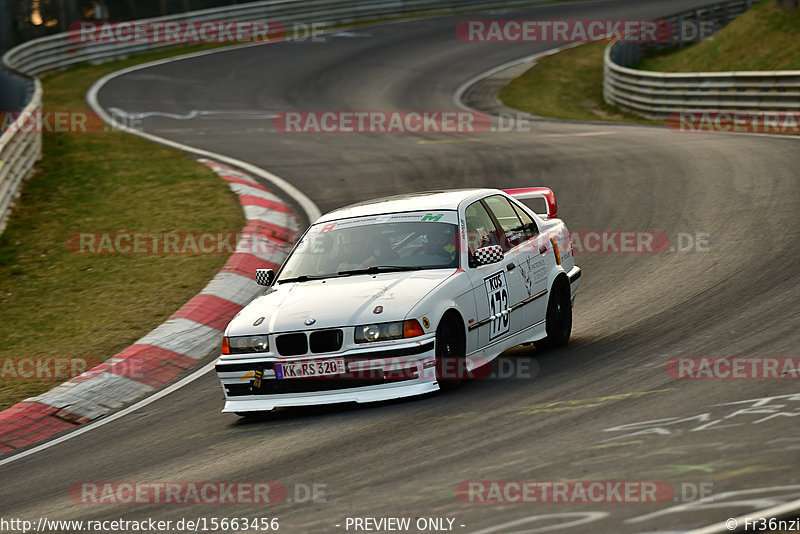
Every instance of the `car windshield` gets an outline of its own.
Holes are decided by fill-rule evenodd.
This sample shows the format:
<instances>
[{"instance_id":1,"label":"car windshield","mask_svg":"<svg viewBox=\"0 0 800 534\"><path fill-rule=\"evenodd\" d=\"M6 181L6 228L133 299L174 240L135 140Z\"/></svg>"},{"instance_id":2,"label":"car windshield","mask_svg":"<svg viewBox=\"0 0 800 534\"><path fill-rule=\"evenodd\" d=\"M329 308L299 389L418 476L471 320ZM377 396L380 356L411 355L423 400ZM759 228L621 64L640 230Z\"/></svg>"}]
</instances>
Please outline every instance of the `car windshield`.
<instances>
[{"instance_id":1,"label":"car windshield","mask_svg":"<svg viewBox=\"0 0 800 534\"><path fill-rule=\"evenodd\" d=\"M457 226L449 223L428 221L424 222L383 222L371 224L348 224L347 220L332 224L320 224L312 226L287 259L277 282L302 281L331 277L425 269L456 268L459 263L456 244Z\"/></svg>"}]
</instances>

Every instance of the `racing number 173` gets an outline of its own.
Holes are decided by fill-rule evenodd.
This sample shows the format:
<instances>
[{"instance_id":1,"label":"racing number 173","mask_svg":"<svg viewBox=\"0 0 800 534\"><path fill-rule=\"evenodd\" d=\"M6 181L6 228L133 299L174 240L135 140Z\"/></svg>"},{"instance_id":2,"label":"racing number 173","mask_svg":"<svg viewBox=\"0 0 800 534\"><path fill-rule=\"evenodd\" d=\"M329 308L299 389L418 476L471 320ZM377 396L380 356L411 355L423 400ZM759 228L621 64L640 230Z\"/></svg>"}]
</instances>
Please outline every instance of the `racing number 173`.
<instances>
[{"instance_id":1,"label":"racing number 173","mask_svg":"<svg viewBox=\"0 0 800 534\"><path fill-rule=\"evenodd\" d=\"M508 332L510 325L510 319L508 311L509 306L507 285L504 271L500 271L484 279L485 286L487 293L490 315L492 319L489 323L489 339L490 341Z\"/></svg>"}]
</instances>

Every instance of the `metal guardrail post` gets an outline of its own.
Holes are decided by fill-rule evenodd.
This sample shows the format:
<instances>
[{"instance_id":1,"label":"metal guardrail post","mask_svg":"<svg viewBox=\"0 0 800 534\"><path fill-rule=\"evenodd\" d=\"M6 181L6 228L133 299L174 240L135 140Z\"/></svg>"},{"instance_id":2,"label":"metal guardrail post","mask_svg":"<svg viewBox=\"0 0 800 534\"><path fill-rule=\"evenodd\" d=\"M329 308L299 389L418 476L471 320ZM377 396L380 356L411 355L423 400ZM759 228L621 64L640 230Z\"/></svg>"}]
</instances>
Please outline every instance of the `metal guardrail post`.
<instances>
[{"instance_id":1,"label":"metal guardrail post","mask_svg":"<svg viewBox=\"0 0 800 534\"><path fill-rule=\"evenodd\" d=\"M16 131L25 119L21 117L4 132L0 134L0 234L4 230L7 223L7 219L15 200L19 195L20 186L24 180L30 173L35 163L41 157L41 131ZM33 94L29 103L24 107L23 112L29 114L41 111L41 98L42 94L41 85L38 80L33 80Z\"/></svg>"},{"instance_id":2,"label":"metal guardrail post","mask_svg":"<svg viewBox=\"0 0 800 534\"><path fill-rule=\"evenodd\" d=\"M700 42L701 38L701 30L703 21L700 10L696 10L694 19L695 25L695 34L694 41L695 43Z\"/></svg>"}]
</instances>

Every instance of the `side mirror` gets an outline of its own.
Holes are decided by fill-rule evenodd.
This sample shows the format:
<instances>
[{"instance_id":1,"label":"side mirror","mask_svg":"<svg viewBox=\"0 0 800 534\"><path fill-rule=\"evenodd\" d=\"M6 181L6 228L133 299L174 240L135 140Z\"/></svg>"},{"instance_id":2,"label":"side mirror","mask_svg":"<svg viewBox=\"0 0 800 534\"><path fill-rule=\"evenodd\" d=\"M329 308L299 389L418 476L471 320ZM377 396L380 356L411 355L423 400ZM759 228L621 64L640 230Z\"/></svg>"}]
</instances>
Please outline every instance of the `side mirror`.
<instances>
[{"instance_id":1,"label":"side mirror","mask_svg":"<svg viewBox=\"0 0 800 534\"><path fill-rule=\"evenodd\" d=\"M256 269L255 274L255 280L257 284L264 286L271 286L275 278L275 272L271 269Z\"/></svg>"},{"instance_id":2,"label":"side mirror","mask_svg":"<svg viewBox=\"0 0 800 534\"><path fill-rule=\"evenodd\" d=\"M474 259L477 266L487 265L499 262L505 257L501 247L498 245L493 245L485 247L476 250L474 254Z\"/></svg>"}]
</instances>

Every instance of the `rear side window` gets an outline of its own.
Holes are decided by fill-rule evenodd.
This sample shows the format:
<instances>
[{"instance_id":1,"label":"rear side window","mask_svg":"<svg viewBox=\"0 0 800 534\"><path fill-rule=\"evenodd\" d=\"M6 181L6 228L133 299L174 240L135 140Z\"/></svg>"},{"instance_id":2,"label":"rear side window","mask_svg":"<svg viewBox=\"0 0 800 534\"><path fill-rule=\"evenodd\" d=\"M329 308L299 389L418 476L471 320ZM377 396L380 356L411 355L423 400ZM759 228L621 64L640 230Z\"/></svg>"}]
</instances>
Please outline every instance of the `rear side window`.
<instances>
[{"instance_id":1,"label":"rear side window","mask_svg":"<svg viewBox=\"0 0 800 534\"><path fill-rule=\"evenodd\" d=\"M537 236L538 234L538 228L530 216L522 209L511 202L503 196L495 195L484 200L498 221L502 228L502 236L500 240L504 250L507 251Z\"/></svg>"},{"instance_id":2,"label":"rear side window","mask_svg":"<svg viewBox=\"0 0 800 534\"><path fill-rule=\"evenodd\" d=\"M512 205L520 218L523 224L523 230L525 234L525 240L530 239L538 235L538 228L536 224L528 214L523 209L516 205L512 204Z\"/></svg>"},{"instance_id":3,"label":"rear side window","mask_svg":"<svg viewBox=\"0 0 800 534\"><path fill-rule=\"evenodd\" d=\"M486 203L497 219L502 229L503 233L510 232L518 232L523 230L523 224L513 207L506 198L496 195L485 199Z\"/></svg>"}]
</instances>

